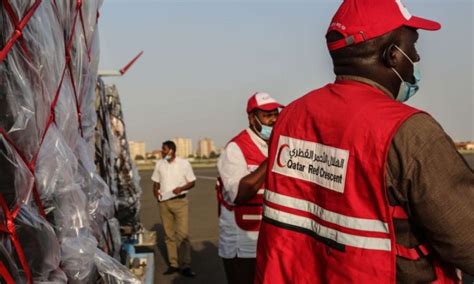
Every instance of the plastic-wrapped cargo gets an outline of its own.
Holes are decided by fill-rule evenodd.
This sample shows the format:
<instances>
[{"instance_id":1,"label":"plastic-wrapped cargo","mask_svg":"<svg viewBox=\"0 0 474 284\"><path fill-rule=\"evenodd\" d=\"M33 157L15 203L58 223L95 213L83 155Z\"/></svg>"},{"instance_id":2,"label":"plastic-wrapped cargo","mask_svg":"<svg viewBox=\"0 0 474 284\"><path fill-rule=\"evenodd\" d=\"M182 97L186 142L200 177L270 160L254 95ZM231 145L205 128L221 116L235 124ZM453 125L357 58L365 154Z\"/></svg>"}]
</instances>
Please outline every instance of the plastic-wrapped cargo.
<instances>
[{"instance_id":1,"label":"plastic-wrapped cargo","mask_svg":"<svg viewBox=\"0 0 474 284\"><path fill-rule=\"evenodd\" d=\"M113 284L138 284L142 282L135 277L136 276L131 276L130 272L124 267L116 260L107 256L104 252L100 250L96 250L95 259L97 268L99 273L102 277L102 283Z\"/></svg>"},{"instance_id":2,"label":"plastic-wrapped cargo","mask_svg":"<svg viewBox=\"0 0 474 284\"><path fill-rule=\"evenodd\" d=\"M0 169L0 270L0 276L5 282L24 283L54 282L59 283L94 283L100 278L107 283L122 281L135 278L109 255L118 255L119 237L115 218L115 201L108 186L98 174L94 162L95 152L96 98L95 93L99 52L97 21L102 0L3 0L0 6ZM106 239L114 246L105 247ZM98 249L105 249L108 253L98 253Z\"/></svg>"},{"instance_id":3,"label":"plastic-wrapped cargo","mask_svg":"<svg viewBox=\"0 0 474 284\"><path fill-rule=\"evenodd\" d=\"M0 245L0 264L1 268L0 270L0 274L5 283L19 283L24 282L24 278L20 277L20 272L15 262L12 257L10 252L1 244Z\"/></svg>"},{"instance_id":4,"label":"plastic-wrapped cargo","mask_svg":"<svg viewBox=\"0 0 474 284\"><path fill-rule=\"evenodd\" d=\"M97 97L97 110L98 116L96 145L97 151L96 160L100 174L106 180L113 193L116 197L117 218L121 226L129 226L136 230L139 228L139 221L140 199L142 192L140 184L140 177L137 169L131 158L128 145L123 114L119 94L115 85L107 85L99 78Z\"/></svg>"},{"instance_id":5,"label":"plastic-wrapped cargo","mask_svg":"<svg viewBox=\"0 0 474 284\"><path fill-rule=\"evenodd\" d=\"M108 186L112 194L116 196L118 192L115 165L114 167L116 156L119 150L113 147L118 144L115 142L116 138L113 133L111 123L110 121L111 117L107 102L107 99L105 93L105 84L101 78L99 77L97 82L96 95L97 120L96 131L96 160L97 170Z\"/></svg>"}]
</instances>

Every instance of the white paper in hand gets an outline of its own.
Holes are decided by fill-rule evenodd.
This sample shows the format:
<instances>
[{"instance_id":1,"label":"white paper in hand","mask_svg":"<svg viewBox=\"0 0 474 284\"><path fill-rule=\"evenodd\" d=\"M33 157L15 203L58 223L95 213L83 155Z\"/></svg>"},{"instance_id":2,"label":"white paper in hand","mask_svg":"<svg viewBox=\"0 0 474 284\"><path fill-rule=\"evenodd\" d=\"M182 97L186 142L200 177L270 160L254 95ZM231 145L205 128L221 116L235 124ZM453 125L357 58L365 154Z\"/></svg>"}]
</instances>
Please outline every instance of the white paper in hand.
<instances>
[{"instance_id":1,"label":"white paper in hand","mask_svg":"<svg viewBox=\"0 0 474 284\"><path fill-rule=\"evenodd\" d=\"M175 197L178 196L186 194L189 191L183 191L178 195L174 194L173 191L167 191L169 192L162 193L159 200L161 201L165 201Z\"/></svg>"}]
</instances>

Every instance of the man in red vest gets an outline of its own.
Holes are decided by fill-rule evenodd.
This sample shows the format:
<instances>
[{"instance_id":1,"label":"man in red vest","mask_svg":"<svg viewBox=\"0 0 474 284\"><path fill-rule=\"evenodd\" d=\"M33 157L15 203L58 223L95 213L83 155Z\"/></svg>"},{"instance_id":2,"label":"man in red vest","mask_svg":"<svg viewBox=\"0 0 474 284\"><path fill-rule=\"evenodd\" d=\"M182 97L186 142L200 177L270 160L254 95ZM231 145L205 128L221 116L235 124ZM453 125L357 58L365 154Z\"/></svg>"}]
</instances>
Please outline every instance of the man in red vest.
<instances>
[{"instance_id":1,"label":"man in red vest","mask_svg":"<svg viewBox=\"0 0 474 284\"><path fill-rule=\"evenodd\" d=\"M217 187L220 214L219 219L220 230L219 249L219 256L223 258L224 266L229 284L240 284L253 283L255 272L256 243L261 220L262 208L262 195L265 187L264 182L267 165L268 146L267 142L270 137L273 126L278 116L281 105L266 93L257 92L248 99L247 110L249 127L232 139L227 145L218 162L219 177Z\"/></svg>"},{"instance_id":2,"label":"man in red vest","mask_svg":"<svg viewBox=\"0 0 474 284\"><path fill-rule=\"evenodd\" d=\"M416 93L421 76L418 67L420 59L415 48L419 30L440 30L440 24L411 15L399 0L345 0L333 18L326 36L336 75L336 81L310 93L293 102L282 111L274 128L269 150L267 185L264 198L264 212L258 241L256 283L454 283L459 281L455 267L474 275L474 174L455 147L451 139L430 115L401 103Z\"/></svg>"}]
</instances>

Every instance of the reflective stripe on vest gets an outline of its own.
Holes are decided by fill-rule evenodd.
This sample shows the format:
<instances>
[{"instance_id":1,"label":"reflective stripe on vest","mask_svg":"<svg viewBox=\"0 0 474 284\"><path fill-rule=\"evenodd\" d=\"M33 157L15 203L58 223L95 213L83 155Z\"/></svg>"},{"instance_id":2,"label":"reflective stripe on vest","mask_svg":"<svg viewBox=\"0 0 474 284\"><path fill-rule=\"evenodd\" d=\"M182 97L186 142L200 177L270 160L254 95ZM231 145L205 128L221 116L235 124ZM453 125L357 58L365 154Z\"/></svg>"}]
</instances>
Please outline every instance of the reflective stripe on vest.
<instances>
[{"instance_id":1,"label":"reflective stripe on vest","mask_svg":"<svg viewBox=\"0 0 474 284\"><path fill-rule=\"evenodd\" d=\"M261 220L262 218L262 216L260 215L256 215L244 214L243 216L242 214L242 219L245 220Z\"/></svg>"},{"instance_id":2,"label":"reflective stripe on vest","mask_svg":"<svg viewBox=\"0 0 474 284\"><path fill-rule=\"evenodd\" d=\"M342 232L339 230L325 226L308 217L294 214L273 208L266 204L264 205L264 215L265 217L283 224L298 228L304 230L308 230L313 233L322 238L331 240L340 245L346 245L358 248L387 251L391 251L391 241L389 236L382 238L368 237ZM267 198L267 193L264 198ZM379 222L376 220L369 220L374 221Z\"/></svg>"},{"instance_id":3,"label":"reflective stripe on vest","mask_svg":"<svg viewBox=\"0 0 474 284\"><path fill-rule=\"evenodd\" d=\"M286 207L296 209L310 213L322 220L339 225L346 228L367 231L374 232L389 233L388 224L378 220L358 218L343 215L323 208L314 203L304 200L280 194L270 191L266 191L264 196L265 200Z\"/></svg>"}]
</instances>

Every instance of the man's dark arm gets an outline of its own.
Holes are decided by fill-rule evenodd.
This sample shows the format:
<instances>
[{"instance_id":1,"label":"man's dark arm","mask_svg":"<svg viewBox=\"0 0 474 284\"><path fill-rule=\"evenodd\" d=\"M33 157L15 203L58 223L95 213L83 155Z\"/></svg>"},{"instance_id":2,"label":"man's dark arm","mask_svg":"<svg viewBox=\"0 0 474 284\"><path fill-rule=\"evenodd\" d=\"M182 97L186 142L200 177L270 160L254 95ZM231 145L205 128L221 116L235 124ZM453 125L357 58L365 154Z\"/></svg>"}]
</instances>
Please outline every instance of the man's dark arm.
<instances>
[{"instance_id":1,"label":"man's dark arm","mask_svg":"<svg viewBox=\"0 0 474 284\"><path fill-rule=\"evenodd\" d=\"M242 178L239 184L238 193L234 201L235 204L241 204L250 199L255 195L262 186L265 181L267 166L267 160L265 160L255 171Z\"/></svg>"},{"instance_id":2,"label":"man's dark arm","mask_svg":"<svg viewBox=\"0 0 474 284\"><path fill-rule=\"evenodd\" d=\"M450 138L432 118L424 114L418 114L407 120L398 132L393 141L390 157L398 156L400 163L396 170L389 170L389 174L397 181L394 185L396 198L407 210L410 218L416 227L422 231L424 236L436 254L440 256L442 260L453 265L470 274L474 274L474 174L463 158L456 150L454 144Z\"/></svg>"}]
</instances>

